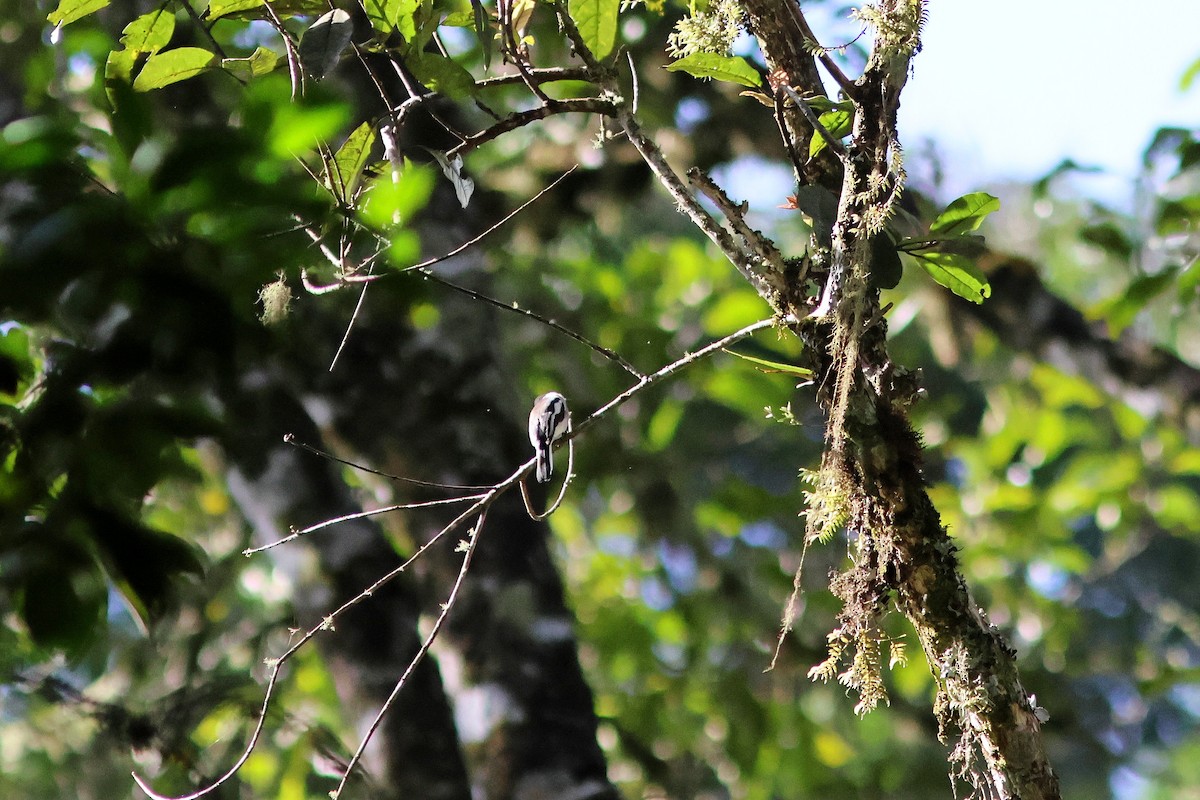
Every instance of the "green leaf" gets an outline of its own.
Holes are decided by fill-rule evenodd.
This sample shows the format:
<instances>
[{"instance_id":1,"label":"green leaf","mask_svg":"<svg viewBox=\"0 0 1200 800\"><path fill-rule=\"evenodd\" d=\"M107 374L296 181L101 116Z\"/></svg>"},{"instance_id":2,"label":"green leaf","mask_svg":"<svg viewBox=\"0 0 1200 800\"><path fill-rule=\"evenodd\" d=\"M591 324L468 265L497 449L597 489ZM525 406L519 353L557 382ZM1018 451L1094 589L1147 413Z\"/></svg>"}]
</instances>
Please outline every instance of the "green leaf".
<instances>
[{"instance_id":1,"label":"green leaf","mask_svg":"<svg viewBox=\"0 0 1200 800\"><path fill-rule=\"evenodd\" d=\"M319 17L303 34L299 46L300 59L308 75L319 81L336 67L343 52L350 43L353 30L353 26L349 13L340 9L335 9Z\"/></svg>"},{"instance_id":2,"label":"green leaf","mask_svg":"<svg viewBox=\"0 0 1200 800\"><path fill-rule=\"evenodd\" d=\"M355 193L370 154L376 139L376 131L372 122L364 122L348 136L331 161L329 178L331 191L342 203L348 203Z\"/></svg>"},{"instance_id":3,"label":"green leaf","mask_svg":"<svg viewBox=\"0 0 1200 800\"><path fill-rule=\"evenodd\" d=\"M155 53L168 45L173 34L175 23L175 16L163 8L140 16L124 28L120 41L125 49L137 53Z\"/></svg>"},{"instance_id":4,"label":"green leaf","mask_svg":"<svg viewBox=\"0 0 1200 800\"><path fill-rule=\"evenodd\" d=\"M171 50L155 54L150 57L133 83L133 89L138 92L144 92L163 87L195 76L212 67L217 61L217 55L203 48L191 47L181 47Z\"/></svg>"},{"instance_id":5,"label":"green leaf","mask_svg":"<svg viewBox=\"0 0 1200 800\"><path fill-rule=\"evenodd\" d=\"M841 139L852 131L853 117L850 110L835 109L821 114L818 119L833 138ZM823 136L818 133L814 132L809 145L809 158L816 157L828 144Z\"/></svg>"},{"instance_id":6,"label":"green leaf","mask_svg":"<svg viewBox=\"0 0 1200 800\"><path fill-rule=\"evenodd\" d=\"M806 379L811 379L815 374L812 370L781 362L777 362L745 355L732 350L723 349L724 352L755 364L769 372L779 372L793 375Z\"/></svg>"},{"instance_id":7,"label":"green leaf","mask_svg":"<svg viewBox=\"0 0 1200 800\"><path fill-rule=\"evenodd\" d=\"M568 0L568 13L578 29L586 46L597 60L608 56L614 48L617 30L617 23L620 0Z\"/></svg>"},{"instance_id":8,"label":"green leaf","mask_svg":"<svg viewBox=\"0 0 1200 800\"><path fill-rule=\"evenodd\" d=\"M952 291L957 295L978 304L991 295L991 288L985 277L972 260L954 253L935 253L914 254L914 256L925 270L936 282Z\"/></svg>"},{"instance_id":9,"label":"green leaf","mask_svg":"<svg viewBox=\"0 0 1200 800\"><path fill-rule=\"evenodd\" d=\"M1000 205L999 199L985 192L979 192L965 195L953 201L933 222L930 227L930 234L945 236L969 233L977 229L987 215L999 209Z\"/></svg>"},{"instance_id":10,"label":"green leaf","mask_svg":"<svg viewBox=\"0 0 1200 800\"><path fill-rule=\"evenodd\" d=\"M1173 266L1157 274L1141 276L1134 280L1125 291L1105 302L1096 311L1094 316L1099 316L1107 321L1113 335L1117 335L1132 322L1145 306L1172 286L1179 272L1179 267Z\"/></svg>"},{"instance_id":11,"label":"green leaf","mask_svg":"<svg viewBox=\"0 0 1200 800\"><path fill-rule=\"evenodd\" d=\"M1198 76L1200 76L1200 59L1196 59L1185 71L1180 79L1179 88L1181 92L1185 92L1191 89Z\"/></svg>"},{"instance_id":12,"label":"green leaf","mask_svg":"<svg viewBox=\"0 0 1200 800\"><path fill-rule=\"evenodd\" d=\"M406 64L420 81L434 91L454 100L465 99L472 96L475 92L474 78L467 70L455 61L438 53L424 52L407 59Z\"/></svg>"},{"instance_id":13,"label":"green leaf","mask_svg":"<svg viewBox=\"0 0 1200 800\"><path fill-rule=\"evenodd\" d=\"M666 67L670 71L682 71L695 77L705 79L714 79L752 88L761 88L762 80L757 70L743 58L735 56L725 56L709 53L694 53L671 63Z\"/></svg>"},{"instance_id":14,"label":"green leaf","mask_svg":"<svg viewBox=\"0 0 1200 800\"><path fill-rule=\"evenodd\" d=\"M263 7L263 0L210 0L207 16L211 21L227 15L243 12Z\"/></svg>"},{"instance_id":15,"label":"green leaf","mask_svg":"<svg viewBox=\"0 0 1200 800\"><path fill-rule=\"evenodd\" d=\"M104 8L110 4L110 0L60 0L58 7L47 16L47 20L54 25L60 26L68 24Z\"/></svg>"},{"instance_id":16,"label":"green leaf","mask_svg":"<svg viewBox=\"0 0 1200 800\"><path fill-rule=\"evenodd\" d=\"M222 60L221 67L238 77L244 80L263 76L275 70L279 56L273 51L260 46L248 58L230 58Z\"/></svg>"},{"instance_id":17,"label":"green leaf","mask_svg":"<svg viewBox=\"0 0 1200 800\"><path fill-rule=\"evenodd\" d=\"M386 35L396 29L407 40L411 41L415 32L414 16L420 4L418 0L364 0L363 6L374 29Z\"/></svg>"},{"instance_id":18,"label":"green leaf","mask_svg":"<svg viewBox=\"0 0 1200 800\"><path fill-rule=\"evenodd\" d=\"M134 52L129 50L114 50L109 52L105 67L105 79L107 83L118 81L128 84L132 79L133 71L139 56Z\"/></svg>"},{"instance_id":19,"label":"green leaf","mask_svg":"<svg viewBox=\"0 0 1200 800\"><path fill-rule=\"evenodd\" d=\"M1132 241L1117 225L1111 222L1105 222L1083 228L1079 235L1082 240L1098 247L1121 260L1127 260L1131 258L1135 249Z\"/></svg>"}]
</instances>

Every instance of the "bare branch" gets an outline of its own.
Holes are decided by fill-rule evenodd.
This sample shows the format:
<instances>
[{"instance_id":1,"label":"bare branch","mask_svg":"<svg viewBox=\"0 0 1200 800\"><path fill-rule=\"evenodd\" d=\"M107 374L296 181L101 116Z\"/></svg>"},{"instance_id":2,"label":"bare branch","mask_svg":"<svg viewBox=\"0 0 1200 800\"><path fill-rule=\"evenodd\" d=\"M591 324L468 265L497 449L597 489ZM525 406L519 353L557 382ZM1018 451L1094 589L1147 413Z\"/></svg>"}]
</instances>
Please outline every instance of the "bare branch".
<instances>
[{"instance_id":1,"label":"bare branch","mask_svg":"<svg viewBox=\"0 0 1200 800\"><path fill-rule=\"evenodd\" d=\"M469 152L491 141L508 132L548 117L568 113L592 113L608 116L614 116L616 112L613 102L600 98L573 98L562 100L551 100L545 104L536 108L511 114L485 130L468 137L461 143L448 151L447 156Z\"/></svg>"},{"instance_id":2,"label":"bare branch","mask_svg":"<svg viewBox=\"0 0 1200 800\"><path fill-rule=\"evenodd\" d=\"M783 256L771 241L746 223L745 218L748 208L747 202L735 204L721 188L708 175L698 168L694 167L687 171L688 180L714 203L727 219L734 230L759 260L769 266L777 273L782 275L785 269Z\"/></svg>"},{"instance_id":3,"label":"bare branch","mask_svg":"<svg viewBox=\"0 0 1200 800\"><path fill-rule=\"evenodd\" d=\"M675 200L680 210L717 245L734 266L769 303L773 294L784 289L783 274L759 269L736 244L729 232L720 225L699 203L686 188L655 143L644 134L638 122L629 109L622 105L617 108L617 118L631 142L662 184Z\"/></svg>"},{"instance_id":4,"label":"bare branch","mask_svg":"<svg viewBox=\"0 0 1200 800\"><path fill-rule=\"evenodd\" d=\"M483 294L444 279L430 271L422 269L421 273L424 278L508 312L526 316L571 338L618 365L635 377L642 378L644 374L624 358L614 351L588 339L577 332L552 319L525 308L521 308L516 303L508 304Z\"/></svg>"},{"instance_id":5,"label":"bare branch","mask_svg":"<svg viewBox=\"0 0 1200 800\"><path fill-rule=\"evenodd\" d=\"M455 603L469 568L482 529L486 519L486 509L479 516L475 526L469 533L461 567L446 602L442 604L440 612L417 652L410 661L404 672L379 710L361 739L359 746L346 766L337 788L330 794L335 800L339 797L354 769L360 762L367 746L388 711L418 665L428 652Z\"/></svg>"},{"instance_id":6,"label":"bare branch","mask_svg":"<svg viewBox=\"0 0 1200 800\"><path fill-rule=\"evenodd\" d=\"M528 68L522 73L496 76L479 80L474 83L477 89L484 89L520 83L527 79L539 84L570 80L579 81L593 81L593 75L590 69L586 67L576 66L574 67Z\"/></svg>"}]
</instances>

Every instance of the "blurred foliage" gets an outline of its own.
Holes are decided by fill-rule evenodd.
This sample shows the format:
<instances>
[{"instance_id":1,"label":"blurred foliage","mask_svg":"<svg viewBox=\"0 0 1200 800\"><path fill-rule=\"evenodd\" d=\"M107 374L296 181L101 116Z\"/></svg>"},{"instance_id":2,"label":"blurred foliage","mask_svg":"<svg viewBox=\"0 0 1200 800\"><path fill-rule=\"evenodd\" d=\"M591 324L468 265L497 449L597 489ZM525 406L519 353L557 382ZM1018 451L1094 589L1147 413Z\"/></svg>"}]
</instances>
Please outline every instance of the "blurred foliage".
<instances>
[{"instance_id":1,"label":"blurred foliage","mask_svg":"<svg viewBox=\"0 0 1200 800\"><path fill-rule=\"evenodd\" d=\"M250 528L229 500L226 457L255 447L244 388L268 369L303 387L312 379L300 329L325 315L322 333L344 323L321 296L303 296L267 330L254 301L266 285L300 287L300 270L327 271L294 218L336 232L353 200L367 198L362 223L392 232L391 266L411 264L420 243L407 226L429 199L439 172L410 163L400 188L374 178L385 171L376 119L366 119L330 52L340 17L312 30L326 4L272 3L290 30L331 76L294 98L281 41L247 2L209 2L212 41L180 10L165 30L159 3L97 3L48 46L47 5L0 0L0 78L8 110L0 140L0 768L0 797L126 797L131 768L157 771L160 791L185 791L234 760L258 709L262 660L287 642L294 578L265 559L242 559ZM570 501L551 520L614 780L632 797L952 797L930 712L932 682L917 643L889 677L892 705L860 720L838 686L808 683L837 609L822 580L844 558L845 536L808 554L800 620L776 670L764 674L799 558L803 488L796 475L819 454L823 426L799 378L721 354L635 400L580 441ZM965 573L981 604L1017 645L1027 686L1049 712L1048 742L1067 797L1182 797L1195 790L1200 656L1200 449L1156 416L1153 397L1136 409L1007 347L1002 334L946 326L946 292L908 268L889 295L896 361L923 370L928 397L916 409L928 444L934 499L961 546ZM470 154L465 169L488 194L475 202L516 205L576 160L586 165L551 201L533 205L489 252L488 293L557 319L648 371L766 314L758 298L671 207L625 144L609 143L603 160L592 151L593 122L563 118L527 127ZM987 222L990 245L1034 258L1042 279L1112 333L1140 336L1198 364L1200 145L1197 131L1168 129L1148 145L1141 185L1119 203L1090 199L1072 183L1082 172L1070 163L1031 187L995 187L1005 206ZM769 111L726 85L660 69L678 6L644 3L615 16L616 3L590 2L589 42L627 46L641 73L641 112L682 162L737 171L781 156ZM266 741L223 796L323 796L354 734L315 649L290 672ZM470 2L370 3L380 33L401 37L414 74L453 98L471 94L461 78L496 63L490 29L480 30ZM556 386L580 413L628 387L629 375L544 327L510 314L495 332L524 395ZM804 241L786 196L751 197L757 223L783 243ZM567 51L545 6L535 7L528 32L539 59L558 64ZM798 363L796 343L762 333L736 350L771 362ZM758 55L738 50L736 62L709 60L694 72L754 85L745 69ZM419 327L437 314L436 296L413 291L395 305ZM223 56L173 64L155 57L217 45ZM519 101L520 86L478 90L497 108ZM439 20L454 60L425 51ZM936 187L918 187L940 209Z\"/></svg>"}]
</instances>

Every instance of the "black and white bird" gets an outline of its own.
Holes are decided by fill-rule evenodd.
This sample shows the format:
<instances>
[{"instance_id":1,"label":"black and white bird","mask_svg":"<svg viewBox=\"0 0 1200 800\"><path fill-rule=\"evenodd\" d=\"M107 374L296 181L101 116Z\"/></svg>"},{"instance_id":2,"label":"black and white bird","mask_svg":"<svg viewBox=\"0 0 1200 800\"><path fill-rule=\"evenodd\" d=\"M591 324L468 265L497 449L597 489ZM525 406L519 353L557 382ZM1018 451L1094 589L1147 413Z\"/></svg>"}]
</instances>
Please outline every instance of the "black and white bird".
<instances>
[{"instance_id":1,"label":"black and white bird","mask_svg":"<svg viewBox=\"0 0 1200 800\"><path fill-rule=\"evenodd\" d=\"M548 482L553 472L552 444L569 430L569 410L564 396L557 392L548 392L537 397L529 416L528 429L530 441L536 452L536 480L541 483Z\"/></svg>"}]
</instances>

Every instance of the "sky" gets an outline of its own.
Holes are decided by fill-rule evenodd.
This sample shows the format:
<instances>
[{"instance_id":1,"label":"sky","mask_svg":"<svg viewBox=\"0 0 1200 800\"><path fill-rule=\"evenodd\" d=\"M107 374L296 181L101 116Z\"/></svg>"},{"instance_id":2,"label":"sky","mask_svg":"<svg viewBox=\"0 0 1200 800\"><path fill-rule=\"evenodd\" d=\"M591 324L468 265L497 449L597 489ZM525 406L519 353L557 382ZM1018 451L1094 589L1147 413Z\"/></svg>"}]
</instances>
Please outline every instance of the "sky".
<instances>
[{"instance_id":1,"label":"sky","mask_svg":"<svg viewBox=\"0 0 1200 800\"><path fill-rule=\"evenodd\" d=\"M1135 176L1142 153L1157 129L1166 124L1200 128L1200 78L1186 93L1179 88L1182 75L1200 56L1200 0L1007 0L1001 3L934 0L911 78L903 93L899 124L901 140L910 150L925 138L935 141L953 173L951 188L976 186L996 180L1038 178L1066 158L1104 168L1127 180Z\"/></svg>"}]
</instances>

